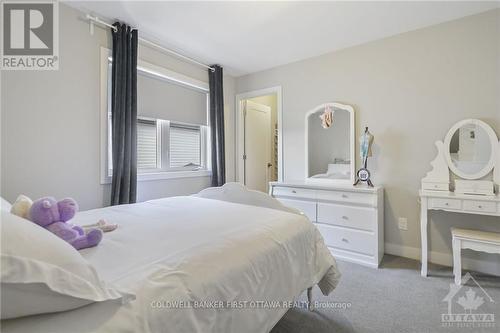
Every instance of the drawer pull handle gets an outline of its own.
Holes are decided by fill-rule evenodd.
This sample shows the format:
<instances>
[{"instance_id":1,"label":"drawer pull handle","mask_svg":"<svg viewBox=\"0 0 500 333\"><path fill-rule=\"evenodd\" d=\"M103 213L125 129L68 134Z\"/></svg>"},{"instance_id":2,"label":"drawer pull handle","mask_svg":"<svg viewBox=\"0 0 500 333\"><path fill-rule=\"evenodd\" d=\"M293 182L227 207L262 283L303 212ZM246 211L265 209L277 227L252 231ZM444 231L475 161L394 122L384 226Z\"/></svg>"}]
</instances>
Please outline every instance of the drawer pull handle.
<instances>
[{"instance_id":1,"label":"drawer pull handle","mask_svg":"<svg viewBox=\"0 0 500 333\"><path fill-rule=\"evenodd\" d=\"M349 197L345 194L342 194L342 198L347 198Z\"/></svg>"},{"instance_id":2,"label":"drawer pull handle","mask_svg":"<svg viewBox=\"0 0 500 333\"><path fill-rule=\"evenodd\" d=\"M449 206L449 203L447 202L444 204L447 206Z\"/></svg>"},{"instance_id":3,"label":"drawer pull handle","mask_svg":"<svg viewBox=\"0 0 500 333\"><path fill-rule=\"evenodd\" d=\"M346 238L342 238L342 242L344 242L348 243L349 242Z\"/></svg>"},{"instance_id":4,"label":"drawer pull handle","mask_svg":"<svg viewBox=\"0 0 500 333\"><path fill-rule=\"evenodd\" d=\"M292 193L297 193L296 190L292 190Z\"/></svg>"},{"instance_id":5,"label":"drawer pull handle","mask_svg":"<svg viewBox=\"0 0 500 333\"><path fill-rule=\"evenodd\" d=\"M482 207L482 205L478 205L478 208L481 209Z\"/></svg>"},{"instance_id":6,"label":"drawer pull handle","mask_svg":"<svg viewBox=\"0 0 500 333\"><path fill-rule=\"evenodd\" d=\"M350 219L346 216L342 216L342 219L346 220Z\"/></svg>"}]
</instances>

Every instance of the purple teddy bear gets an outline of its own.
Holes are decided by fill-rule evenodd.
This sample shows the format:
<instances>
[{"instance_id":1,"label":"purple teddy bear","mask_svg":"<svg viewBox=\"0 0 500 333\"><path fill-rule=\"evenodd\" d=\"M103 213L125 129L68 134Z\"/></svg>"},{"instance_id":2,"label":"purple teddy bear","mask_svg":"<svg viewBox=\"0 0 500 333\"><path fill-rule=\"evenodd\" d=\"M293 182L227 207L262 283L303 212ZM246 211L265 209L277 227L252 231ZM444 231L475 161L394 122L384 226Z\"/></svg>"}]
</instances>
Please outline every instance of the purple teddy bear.
<instances>
[{"instance_id":1,"label":"purple teddy bear","mask_svg":"<svg viewBox=\"0 0 500 333\"><path fill-rule=\"evenodd\" d=\"M92 229L85 234L84 230L80 227L66 222L73 218L79 207L74 199L68 198L62 200L58 202L52 197L46 197L37 200L33 203L30 209L29 216L30 220L50 231L70 244L78 250L85 248L96 246L102 239L102 231L98 229Z\"/></svg>"}]
</instances>

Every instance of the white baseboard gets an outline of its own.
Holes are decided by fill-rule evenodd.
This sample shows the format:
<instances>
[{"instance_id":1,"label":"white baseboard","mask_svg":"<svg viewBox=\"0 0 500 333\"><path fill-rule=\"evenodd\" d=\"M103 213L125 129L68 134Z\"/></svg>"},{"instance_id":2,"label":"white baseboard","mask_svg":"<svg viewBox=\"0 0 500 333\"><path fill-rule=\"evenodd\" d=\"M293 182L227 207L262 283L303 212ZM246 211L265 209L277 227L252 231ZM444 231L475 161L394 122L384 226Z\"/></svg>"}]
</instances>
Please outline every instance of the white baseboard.
<instances>
[{"instance_id":1,"label":"white baseboard","mask_svg":"<svg viewBox=\"0 0 500 333\"><path fill-rule=\"evenodd\" d=\"M462 257L462 269L469 270L500 276L500 260L490 261L472 258ZM385 253L417 260L420 260L421 252L420 248L411 247L388 243L385 243ZM453 259L452 253L446 253L433 251L429 251L428 256L430 262L445 266L452 267Z\"/></svg>"}]
</instances>

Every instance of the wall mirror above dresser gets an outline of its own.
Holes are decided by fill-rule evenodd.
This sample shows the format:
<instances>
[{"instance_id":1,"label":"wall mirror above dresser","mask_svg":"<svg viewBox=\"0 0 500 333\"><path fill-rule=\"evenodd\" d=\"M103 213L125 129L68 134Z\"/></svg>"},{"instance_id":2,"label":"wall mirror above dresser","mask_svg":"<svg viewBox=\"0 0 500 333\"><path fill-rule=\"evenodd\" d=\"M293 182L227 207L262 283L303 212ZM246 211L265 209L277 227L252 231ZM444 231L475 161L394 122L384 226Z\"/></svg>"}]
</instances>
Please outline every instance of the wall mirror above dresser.
<instances>
[{"instance_id":1,"label":"wall mirror above dresser","mask_svg":"<svg viewBox=\"0 0 500 333\"><path fill-rule=\"evenodd\" d=\"M355 165L355 145L354 110L352 106L338 103L325 103L315 107L306 113L305 122L305 159L306 165L305 169L306 173L305 177L307 183L320 184L329 184L348 185L354 183Z\"/></svg>"}]
</instances>

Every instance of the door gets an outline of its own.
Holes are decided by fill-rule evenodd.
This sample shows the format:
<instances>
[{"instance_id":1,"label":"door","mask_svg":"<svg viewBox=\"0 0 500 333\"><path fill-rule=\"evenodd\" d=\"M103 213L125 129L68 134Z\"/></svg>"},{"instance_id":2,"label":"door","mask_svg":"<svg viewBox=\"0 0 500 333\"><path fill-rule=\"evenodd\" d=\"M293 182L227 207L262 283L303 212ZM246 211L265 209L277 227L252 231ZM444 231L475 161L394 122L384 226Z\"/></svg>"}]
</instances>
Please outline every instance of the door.
<instances>
[{"instance_id":1,"label":"door","mask_svg":"<svg viewBox=\"0 0 500 333\"><path fill-rule=\"evenodd\" d=\"M267 192L269 179L269 173L271 169L271 107L246 100L243 113L244 121L244 153L243 157L244 165L244 173L245 185L251 189Z\"/></svg>"}]
</instances>

